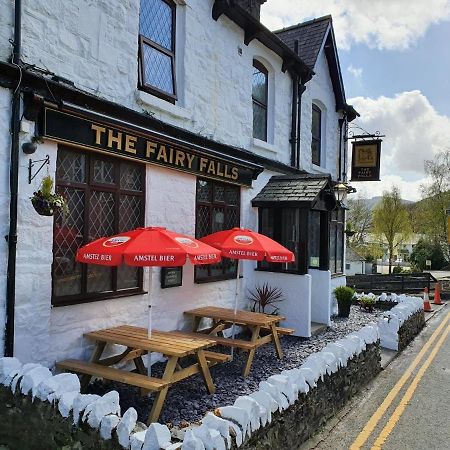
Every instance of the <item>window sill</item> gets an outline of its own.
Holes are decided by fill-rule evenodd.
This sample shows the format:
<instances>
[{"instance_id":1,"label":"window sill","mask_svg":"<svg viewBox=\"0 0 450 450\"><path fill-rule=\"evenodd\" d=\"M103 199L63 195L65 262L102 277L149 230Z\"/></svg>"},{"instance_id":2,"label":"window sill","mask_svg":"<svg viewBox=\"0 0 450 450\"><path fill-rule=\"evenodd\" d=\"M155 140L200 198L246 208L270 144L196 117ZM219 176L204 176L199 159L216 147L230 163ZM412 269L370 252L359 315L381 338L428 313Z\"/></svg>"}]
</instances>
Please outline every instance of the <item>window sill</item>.
<instances>
[{"instance_id":1,"label":"window sill","mask_svg":"<svg viewBox=\"0 0 450 450\"><path fill-rule=\"evenodd\" d=\"M206 279L194 280L194 284L203 284L215 282L226 281L232 280L236 280L236 275L232 275L234 276L210 276L212 277ZM240 274L239 279L243 278L242 274L241 276Z\"/></svg>"},{"instance_id":2,"label":"window sill","mask_svg":"<svg viewBox=\"0 0 450 450\"><path fill-rule=\"evenodd\" d=\"M100 301L116 299L121 298L147 294L147 291L140 289L131 290L127 291L126 290L118 291L114 293L110 293L93 295L87 297L81 298L73 298L67 297L60 300L52 300L52 307L60 307L81 304L88 303L92 303Z\"/></svg>"},{"instance_id":3,"label":"window sill","mask_svg":"<svg viewBox=\"0 0 450 450\"><path fill-rule=\"evenodd\" d=\"M256 138L253 138L252 144L255 149L261 149L269 152L276 153L277 153L277 150L274 144L269 143Z\"/></svg>"},{"instance_id":4,"label":"window sill","mask_svg":"<svg viewBox=\"0 0 450 450\"><path fill-rule=\"evenodd\" d=\"M189 120L191 117L191 113L186 109L159 98L141 90L137 90L135 96L138 103L146 107L150 106L157 111L162 112L179 119L185 120Z\"/></svg>"},{"instance_id":5,"label":"window sill","mask_svg":"<svg viewBox=\"0 0 450 450\"><path fill-rule=\"evenodd\" d=\"M325 168L321 166L315 165L317 164L312 163L312 169L317 172L325 174L330 174L330 172Z\"/></svg>"}]
</instances>

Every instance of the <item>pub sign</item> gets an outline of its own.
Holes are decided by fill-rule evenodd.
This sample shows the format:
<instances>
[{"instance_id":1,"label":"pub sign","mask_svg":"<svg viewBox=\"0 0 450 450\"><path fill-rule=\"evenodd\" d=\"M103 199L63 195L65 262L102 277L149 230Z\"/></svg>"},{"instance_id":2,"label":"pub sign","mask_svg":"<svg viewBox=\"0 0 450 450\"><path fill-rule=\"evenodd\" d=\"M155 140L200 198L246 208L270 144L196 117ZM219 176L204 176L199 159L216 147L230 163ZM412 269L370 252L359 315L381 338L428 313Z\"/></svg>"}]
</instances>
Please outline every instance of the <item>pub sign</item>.
<instances>
[{"instance_id":1,"label":"pub sign","mask_svg":"<svg viewBox=\"0 0 450 450\"><path fill-rule=\"evenodd\" d=\"M140 160L144 162L158 165L238 185L251 186L254 175L255 167L243 161L238 161L224 154L203 149L169 136L162 135L145 130L126 129L105 123L96 122L73 114L47 108L45 108L41 133L43 137L59 142L113 154L122 157Z\"/></svg>"},{"instance_id":2,"label":"pub sign","mask_svg":"<svg viewBox=\"0 0 450 450\"><path fill-rule=\"evenodd\" d=\"M351 181L380 181L380 165L381 139L375 139L377 140L365 141L356 141L352 143L352 156L351 177Z\"/></svg>"}]
</instances>

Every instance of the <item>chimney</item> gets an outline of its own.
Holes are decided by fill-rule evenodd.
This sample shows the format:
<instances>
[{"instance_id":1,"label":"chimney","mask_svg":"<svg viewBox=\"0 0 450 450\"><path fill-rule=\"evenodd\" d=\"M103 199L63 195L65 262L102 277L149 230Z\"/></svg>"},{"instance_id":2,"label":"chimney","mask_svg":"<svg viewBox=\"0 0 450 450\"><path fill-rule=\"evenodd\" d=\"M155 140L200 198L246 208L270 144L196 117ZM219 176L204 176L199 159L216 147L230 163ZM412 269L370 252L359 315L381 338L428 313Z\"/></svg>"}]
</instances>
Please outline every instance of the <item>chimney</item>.
<instances>
[{"instance_id":1,"label":"chimney","mask_svg":"<svg viewBox=\"0 0 450 450\"><path fill-rule=\"evenodd\" d=\"M267 1L268 0L236 0L236 4L237 4L248 12L256 19L260 22L260 11L261 5Z\"/></svg>"}]
</instances>

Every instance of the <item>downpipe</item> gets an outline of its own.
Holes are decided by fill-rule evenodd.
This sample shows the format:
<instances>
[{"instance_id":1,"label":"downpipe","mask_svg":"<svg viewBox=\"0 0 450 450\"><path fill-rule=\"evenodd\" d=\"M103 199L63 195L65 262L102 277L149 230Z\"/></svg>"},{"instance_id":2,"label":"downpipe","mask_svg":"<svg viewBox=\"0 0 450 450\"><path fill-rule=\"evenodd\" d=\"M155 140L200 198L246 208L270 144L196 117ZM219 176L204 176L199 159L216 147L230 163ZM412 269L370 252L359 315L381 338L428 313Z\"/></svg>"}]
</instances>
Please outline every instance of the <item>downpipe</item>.
<instances>
[{"instance_id":1,"label":"downpipe","mask_svg":"<svg viewBox=\"0 0 450 450\"><path fill-rule=\"evenodd\" d=\"M20 85L21 77L19 77L19 81L13 93L11 111L11 140L10 163L10 206L9 210L10 216L10 221L9 232L6 238L8 243L7 283L6 288L6 310L5 341L4 356L14 356L15 305L16 289L16 266L17 244L17 216L18 196L19 142L21 100L21 92ZM14 21L14 35L12 61L13 64L20 68L21 60L21 24L22 4L21 0L15 0Z\"/></svg>"}]
</instances>

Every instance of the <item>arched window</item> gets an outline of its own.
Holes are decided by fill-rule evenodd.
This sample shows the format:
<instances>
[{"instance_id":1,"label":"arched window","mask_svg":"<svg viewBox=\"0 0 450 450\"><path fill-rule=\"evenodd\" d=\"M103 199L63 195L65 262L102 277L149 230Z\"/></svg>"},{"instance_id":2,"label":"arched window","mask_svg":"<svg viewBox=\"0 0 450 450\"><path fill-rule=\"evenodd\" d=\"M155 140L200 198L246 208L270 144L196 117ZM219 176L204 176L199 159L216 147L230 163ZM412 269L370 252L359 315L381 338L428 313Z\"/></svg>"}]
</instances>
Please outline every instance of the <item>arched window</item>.
<instances>
[{"instance_id":1,"label":"arched window","mask_svg":"<svg viewBox=\"0 0 450 450\"><path fill-rule=\"evenodd\" d=\"M268 98L268 70L258 61L253 59L252 97L253 109L253 137L267 142L267 120Z\"/></svg>"},{"instance_id":2,"label":"arched window","mask_svg":"<svg viewBox=\"0 0 450 450\"><path fill-rule=\"evenodd\" d=\"M311 148L312 164L319 166L321 165L321 143L322 139L321 135L322 121L322 114L321 110L317 105L313 104L312 107L312 115L311 134L312 132Z\"/></svg>"},{"instance_id":3,"label":"arched window","mask_svg":"<svg viewBox=\"0 0 450 450\"><path fill-rule=\"evenodd\" d=\"M139 64L140 88L160 97L174 102L176 98L175 61L175 29L176 7L174 3L170 0L141 0L140 21L139 52Z\"/></svg>"}]
</instances>

